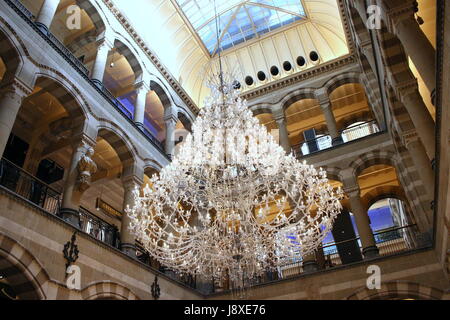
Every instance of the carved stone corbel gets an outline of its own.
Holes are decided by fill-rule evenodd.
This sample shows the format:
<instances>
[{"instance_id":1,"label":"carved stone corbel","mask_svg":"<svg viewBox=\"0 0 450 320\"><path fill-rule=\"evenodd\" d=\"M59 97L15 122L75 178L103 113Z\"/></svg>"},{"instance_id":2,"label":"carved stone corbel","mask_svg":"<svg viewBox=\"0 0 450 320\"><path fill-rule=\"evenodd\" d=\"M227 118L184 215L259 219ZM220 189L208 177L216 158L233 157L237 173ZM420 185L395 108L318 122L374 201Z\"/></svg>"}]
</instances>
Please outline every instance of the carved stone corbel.
<instances>
[{"instance_id":1,"label":"carved stone corbel","mask_svg":"<svg viewBox=\"0 0 450 320\"><path fill-rule=\"evenodd\" d=\"M90 186L91 182L91 178L97 171L97 167L96 163L91 159L94 153L94 149L92 147L88 147L85 152L81 157L77 165L79 174L77 181L77 187L80 192L86 191Z\"/></svg>"}]
</instances>

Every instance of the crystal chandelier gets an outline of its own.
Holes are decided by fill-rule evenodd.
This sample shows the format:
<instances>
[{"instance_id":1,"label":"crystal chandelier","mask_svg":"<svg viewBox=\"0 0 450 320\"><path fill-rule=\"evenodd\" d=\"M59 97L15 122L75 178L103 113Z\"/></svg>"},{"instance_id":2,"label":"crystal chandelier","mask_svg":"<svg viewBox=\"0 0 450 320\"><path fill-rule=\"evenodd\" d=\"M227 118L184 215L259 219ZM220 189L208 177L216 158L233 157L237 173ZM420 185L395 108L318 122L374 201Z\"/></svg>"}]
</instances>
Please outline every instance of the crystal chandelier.
<instances>
[{"instance_id":1,"label":"crystal chandelier","mask_svg":"<svg viewBox=\"0 0 450 320\"><path fill-rule=\"evenodd\" d=\"M342 189L334 190L328 182L325 171L300 162L291 155L287 155L283 149L251 113L245 101L241 100L232 79L220 72L217 83L210 84L212 94L193 125L193 132L188 136L171 163L157 175L153 175L144 190L135 190L135 206L126 210L131 219L130 229L151 255L163 265L177 272L230 281L231 285L236 287L247 279L252 279L314 252L321 245L324 238L331 230L335 217L341 212Z\"/></svg>"}]
</instances>

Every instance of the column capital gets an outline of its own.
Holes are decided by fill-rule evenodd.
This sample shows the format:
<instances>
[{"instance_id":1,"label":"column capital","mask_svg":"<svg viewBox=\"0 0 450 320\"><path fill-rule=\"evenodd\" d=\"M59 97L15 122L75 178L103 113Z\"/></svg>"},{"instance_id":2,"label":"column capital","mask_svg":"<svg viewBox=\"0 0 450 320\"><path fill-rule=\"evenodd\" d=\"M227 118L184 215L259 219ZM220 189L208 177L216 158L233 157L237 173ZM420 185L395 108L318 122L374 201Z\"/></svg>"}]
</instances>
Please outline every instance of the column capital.
<instances>
[{"instance_id":1,"label":"column capital","mask_svg":"<svg viewBox=\"0 0 450 320\"><path fill-rule=\"evenodd\" d=\"M143 179L139 177L136 175L128 175L130 176L122 177L123 188L124 186L125 191L131 191L137 188L140 188L144 183Z\"/></svg>"},{"instance_id":2,"label":"column capital","mask_svg":"<svg viewBox=\"0 0 450 320\"><path fill-rule=\"evenodd\" d=\"M277 107L272 110L272 116L274 120L278 123L281 122L285 122L286 120L286 118L285 113L283 109L279 107Z\"/></svg>"},{"instance_id":3,"label":"column capital","mask_svg":"<svg viewBox=\"0 0 450 320\"><path fill-rule=\"evenodd\" d=\"M0 89L0 96L9 95L13 95L17 97L18 99L22 99L27 96L31 94L33 90L29 88L16 78L12 79L6 83L1 84Z\"/></svg>"},{"instance_id":4,"label":"column capital","mask_svg":"<svg viewBox=\"0 0 450 320\"><path fill-rule=\"evenodd\" d=\"M351 196L358 195L359 197L360 189L360 188L358 184L357 178L354 173L354 169L352 168L347 168L342 170L341 169L340 175L342 179L343 187L344 192L348 195Z\"/></svg>"},{"instance_id":5,"label":"column capital","mask_svg":"<svg viewBox=\"0 0 450 320\"><path fill-rule=\"evenodd\" d=\"M145 92L147 93L151 91L150 89L150 85L143 81L139 81L134 84L134 88L135 88L137 94L139 94L143 92Z\"/></svg>"},{"instance_id":6,"label":"column capital","mask_svg":"<svg viewBox=\"0 0 450 320\"><path fill-rule=\"evenodd\" d=\"M95 149L96 144L96 140L93 139L84 133L78 133L80 134L74 136L71 140L71 144L73 148L77 150L86 151L90 149Z\"/></svg>"},{"instance_id":7,"label":"column capital","mask_svg":"<svg viewBox=\"0 0 450 320\"><path fill-rule=\"evenodd\" d=\"M409 145L414 142L420 141L420 139L416 131L417 130L412 129L405 132L403 132L402 137L403 144L404 144L407 149Z\"/></svg>"},{"instance_id":8,"label":"column capital","mask_svg":"<svg viewBox=\"0 0 450 320\"><path fill-rule=\"evenodd\" d=\"M101 38L96 41L98 51L102 49L108 49L108 51L113 49L114 48L114 44L110 42L110 41L105 38Z\"/></svg>"},{"instance_id":9,"label":"column capital","mask_svg":"<svg viewBox=\"0 0 450 320\"><path fill-rule=\"evenodd\" d=\"M167 126L168 125L176 125L176 124L178 121L179 120L177 115L172 113L168 113L164 115L164 120Z\"/></svg>"},{"instance_id":10,"label":"column capital","mask_svg":"<svg viewBox=\"0 0 450 320\"><path fill-rule=\"evenodd\" d=\"M327 88L320 88L315 91L315 94L317 100L318 100L321 107L323 108L327 108L331 106L331 101L330 101Z\"/></svg>"}]
</instances>

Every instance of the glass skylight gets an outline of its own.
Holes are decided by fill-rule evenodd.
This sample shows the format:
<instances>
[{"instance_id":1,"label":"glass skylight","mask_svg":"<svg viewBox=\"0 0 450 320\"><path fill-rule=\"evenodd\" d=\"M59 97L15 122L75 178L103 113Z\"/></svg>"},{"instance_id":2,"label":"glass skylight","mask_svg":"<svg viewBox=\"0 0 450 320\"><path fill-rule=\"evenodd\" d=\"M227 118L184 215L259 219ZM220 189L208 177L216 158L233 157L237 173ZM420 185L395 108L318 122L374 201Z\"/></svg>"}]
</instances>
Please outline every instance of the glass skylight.
<instances>
[{"instance_id":1,"label":"glass skylight","mask_svg":"<svg viewBox=\"0 0 450 320\"><path fill-rule=\"evenodd\" d=\"M178 4L185 15L209 52L213 56L220 50L225 50L244 42L260 36L266 33L300 20L306 19L306 15L301 0L255 0L251 1L233 0L216 0L217 12L219 16L219 33L220 47L217 46L217 34L215 17L216 13L214 0L177 0Z\"/></svg>"}]
</instances>

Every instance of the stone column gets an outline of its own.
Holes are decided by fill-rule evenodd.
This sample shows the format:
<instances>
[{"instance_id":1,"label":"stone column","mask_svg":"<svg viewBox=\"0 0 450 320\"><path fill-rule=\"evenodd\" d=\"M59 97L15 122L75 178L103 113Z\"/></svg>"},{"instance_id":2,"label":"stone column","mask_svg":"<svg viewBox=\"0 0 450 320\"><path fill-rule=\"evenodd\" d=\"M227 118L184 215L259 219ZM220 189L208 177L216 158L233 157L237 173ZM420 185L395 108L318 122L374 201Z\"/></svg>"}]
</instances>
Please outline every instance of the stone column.
<instances>
[{"instance_id":1,"label":"stone column","mask_svg":"<svg viewBox=\"0 0 450 320\"><path fill-rule=\"evenodd\" d=\"M178 118L174 115L172 114L168 116L164 118L164 119L166 126L166 127L165 150L167 155L171 158L174 156L175 148L175 135L176 125L178 121Z\"/></svg>"},{"instance_id":2,"label":"stone column","mask_svg":"<svg viewBox=\"0 0 450 320\"><path fill-rule=\"evenodd\" d=\"M45 26L48 30L50 27L56 12L58 6L60 2L60 0L44 0L44 2L35 21L35 22Z\"/></svg>"},{"instance_id":3,"label":"stone column","mask_svg":"<svg viewBox=\"0 0 450 320\"><path fill-rule=\"evenodd\" d=\"M338 145L343 143L343 140L337 128L336 120L334 114L332 110L332 105L327 92L325 88L321 88L316 92L316 96L324 115L327 125L328 131L332 139L332 146Z\"/></svg>"},{"instance_id":4,"label":"stone column","mask_svg":"<svg viewBox=\"0 0 450 320\"><path fill-rule=\"evenodd\" d=\"M62 218L74 226L79 227L79 210L81 198L86 188L80 184L80 176L79 165L81 158L93 151L96 141L83 134L81 137L75 138L72 143L72 154L71 161L64 185L64 189L62 203L60 211L60 214Z\"/></svg>"},{"instance_id":5,"label":"stone column","mask_svg":"<svg viewBox=\"0 0 450 320\"><path fill-rule=\"evenodd\" d=\"M140 82L135 85L136 91L136 103L134 113L134 121L137 125L141 127L144 125L145 111L146 105L147 95L150 90L150 89L144 82Z\"/></svg>"},{"instance_id":6,"label":"stone column","mask_svg":"<svg viewBox=\"0 0 450 320\"><path fill-rule=\"evenodd\" d=\"M135 258L136 258L136 240L134 236L129 229L130 224L131 220L126 211L129 208L133 208L135 203L134 191L142 186L143 182L142 180L135 176L129 176L122 179L124 191L123 211L122 216L120 238L121 236L121 250L129 256Z\"/></svg>"},{"instance_id":7,"label":"stone column","mask_svg":"<svg viewBox=\"0 0 450 320\"><path fill-rule=\"evenodd\" d=\"M273 111L273 117L277 124L279 131L279 137L280 141L279 142L280 144L286 152L288 154L290 154L292 149L291 144L289 138L289 133L287 129L287 126L285 114L283 109L282 108L278 108Z\"/></svg>"},{"instance_id":8,"label":"stone column","mask_svg":"<svg viewBox=\"0 0 450 320\"><path fill-rule=\"evenodd\" d=\"M98 83L102 83L103 81L104 75L106 68L108 56L110 51L113 47L113 45L109 43L106 39L101 39L103 40L98 41L97 55L93 66L91 78L96 82Z\"/></svg>"},{"instance_id":9,"label":"stone column","mask_svg":"<svg viewBox=\"0 0 450 320\"><path fill-rule=\"evenodd\" d=\"M362 247L362 252L365 259L369 259L378 256L379 251L376 245L375 239L370 225L370 221L367 210L365 210L360 198L360 189L356 178L351 169L347 169L342 172L344 189L345 193L348 195L350 204L351 210L355 219L356 227L357 227Z\"/></svg>"},{"instance_id":10,"label":"stone column","mask_svg":"<svg viewBox=\"0 0 450 320\"><path fill-rule=\"evenodd\" d=\"M435 124L418 90L416 78L408 83L404 85L397 86L397 94L407 110L412 121L429 157L430 161L434 160L435 156Z\"/></svg>"},{"instance_id":11,"label":"stone column","mask_svg":"<svg viewBox=\"0 0 450 320\"><path fill-rule=\"evenodd\" d=\"M3 155L4 151L20 108L23 100L30 92L15 82L14 82L4 86L4 87L0 89L0 155L4 156Z\"/></svg>"},{"instance_id":12,"label":"stone column","mask_svg":"<svg viewBox=\"0 0 450 320\"><path fill-rule=\"evenodd\" d=\"M430 202L434 200L434 173L430 162L427 156L425 149L416 132L413 130L403 134L404 143L409 152L411 156L415 166L425 187ZM432 221L428 216L430 224Z\"/></svg>"},{"instance_id":13,"label":"stone column","mask_svg":"<svg viewBox=\"0 0 450 320\"><path fill-rule=\"evenodd\" d=\"M396 15L391 18L391 21L393 32L398 38L405 49L406 54L410 57L424 81L425 84L432 94L432 100L434 104L434 97L436 85L436 72L435 68L436 64L436 52L417 22L414 17L413 10L408 8L407 7L406 14Z\"/></svg>"}]
</instances>

